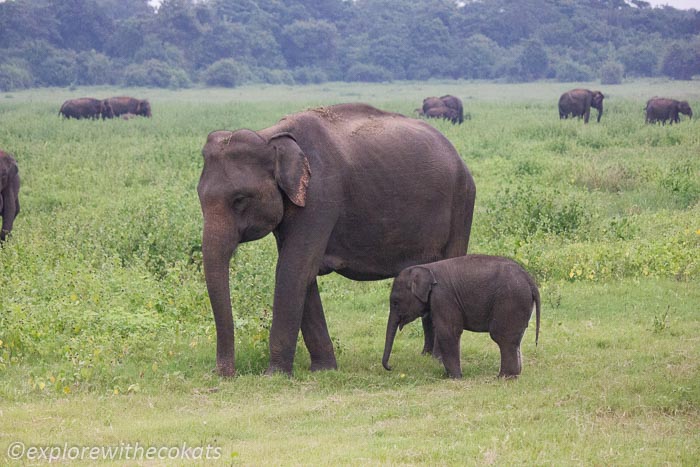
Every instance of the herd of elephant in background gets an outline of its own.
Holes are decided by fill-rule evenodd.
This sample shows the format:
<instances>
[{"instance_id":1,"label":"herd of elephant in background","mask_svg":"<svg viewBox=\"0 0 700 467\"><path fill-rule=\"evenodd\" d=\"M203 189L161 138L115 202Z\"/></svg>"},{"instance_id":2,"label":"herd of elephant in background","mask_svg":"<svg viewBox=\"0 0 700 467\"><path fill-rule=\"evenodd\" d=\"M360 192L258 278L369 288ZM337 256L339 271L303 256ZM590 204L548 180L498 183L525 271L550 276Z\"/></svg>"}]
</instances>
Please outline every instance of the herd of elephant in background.
<instances>
[{"instance_id":1,"label":"herd of elephant in background","mask_svg":"<svg viewBox=\"0 0 700 467\"><path fill-rule=\"evenodd\" d=\"M394 277L383 362L386 369L396 330L422 316L425 335L424 351L441 359L450 377L460 377L459 340L462 330L490 333L501 349L501 377L517 377L521 370L520 342L535 308L539 335L540 299L536 284L523 268L505 257L466 255L475 198L475 184L468 169L444 135L422 122L362 104L342 104L305 111L284 117L277 125L260 131L212 132L203 150L204 166L198 188L204 219L202 247L205 276L217 328L217 368L224 377L234 375L233 328L228 278L229 263L238 243L256 240L273 231L277 241L279 254L270 342L270 372L290 372L297 335L301 331L312 358L311 370L337 368L318 292L316 276L335 272L354 280L373 280ZM104 99L85 98L66 100L58 114L77 119L152 117L149 101L123 96ZM5 242L20 211L19 195L20 181L16 159L0 149L0 246ZM561 95L558 104L560 118L579 117L588 123L591 107L598 110L597 122L603 114L603 93L576 88ZM426 98L417 113L426 118L441 118L460 125L465 119L462 101L453 95ZM693 118L689 102L655 97L646 102L646 123L679 123L679 113ZM365 191L366 197L377 196L373 203L358 204L336 187L318 187L323 180L343 180L347 192ZM432 186L425 178L400 176L425 164L443 171ZM354 166L365 167L379 185L393 185L393 190L371 190L365 178L353 180ZM302 276L298 265L308 263L307 258L318 261L305 273L310 282L292 290L289 286ZM318 249L300 254L285 247L285 242L298 241L307 248L318 240ZM426 212L419 215L405 209L409 197L419 206L424 200ZM365 154L367 145L374 151L381 147L383 166ZM329 211L343 205L348 219L329 219ZM378 217L367 209L374 203L385 207ZM450 179L452 191L446 199L444 181ZM422 180L404 192L407 180ZM435 242L438 229L444 229L444 239ZM386 199L387 194L396 192L395 199ZM443 214L444 226L435 222ZM316 160L325 152L328 159ZM470 303L466 308L454 304Z\"/></svg>"},{"instance_id":2,"label":"herd of elephant in background","mask_svg":"<svg viewBox=\"0 0 700 467\"><path fill-rule=\"evenodd\" d=\"M103 119L119 117L127 120L137 116L152 117L150 102L149 101L126 96L119 96L100 100L95 98L87 97L75 99L71 99L64 102L58 113L66 118L85 119Z\"/></svg>"},{"instance_id":3,"label":"herd of elephant in background","mask_svg":"<svg viewBox=\"0 0 700 467\"><path fill-rule=\"evenodd\" d=\"M604 96L601 91L593 91L586 89L573 89L561 95L558 103L558 107L560 119L565 119L571 117L583 118L586 124L589 120L591 107L598 111L597 121L600 122L603 112L603 104ZM667 121L671 124L680 122L680 113L692 117L692 109L687 101L679 101L674 99L658 97L653 97L646 102L645 110L645 123L655 123L660 122L664 125ZM422 107L415 110L418 115L422 117L448 120L454 124L461 124L465 119L462 101L457 97L450 95L438 97L428 97L424 99ZM467 115L467 120L471 117Z\"/></svg>"}]
</instances>

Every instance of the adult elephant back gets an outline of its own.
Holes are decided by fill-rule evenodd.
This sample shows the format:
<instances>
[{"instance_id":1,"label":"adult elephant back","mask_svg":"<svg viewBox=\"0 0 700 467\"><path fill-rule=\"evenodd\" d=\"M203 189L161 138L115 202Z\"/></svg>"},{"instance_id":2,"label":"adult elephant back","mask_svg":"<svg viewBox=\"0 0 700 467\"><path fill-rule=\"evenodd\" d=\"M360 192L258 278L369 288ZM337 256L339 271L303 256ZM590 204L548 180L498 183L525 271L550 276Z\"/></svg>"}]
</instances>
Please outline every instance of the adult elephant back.
<instances>
[{"instance_id":1,"label":"adult elephant back","mask_svg":"<svg viewBox=\"0 0 700 467\"><path fill-rule=\"evenodd\" d=\"M434 128L423 122L361 104L342 104L314 109L287 116L274 125L259 131L244 130L211 132L203 149L204 165L197 189L204 217L202 252L205 276L217 330L217 370L223 375L234 375L234 334L229 285L229 262L239 243L256 240L272 232L276 238L278 253L270 340L270 364L267 371L291 373L299 329L310 353L312 370L335 369L337 364L325 321L316 276L336 272L353 280L375 280L394 277L405 267L466 254L475 200L475 186L471 174L451 143ZM432 350L432 325L426 318L426 350Z\"/></svg>"},{"instance_id":2,"label":"adult elephant back","mask_svg":"<svg viewBox=\"0 0 700 467\"><path fill-rule=\"evenodd\" d=\"M560 119L564 119L570 116L579 118L584 117L584 123L588 123L590 115L591 106L598 110L597 120L599 123L603 113L603 103L604 95L599 91L593 91L586 89L574 89L561 94L558 105Z\"/></svg>"},{"instance_id":3,"label":"adult elephant back","mask_svg":"<svg viewBox=\"0 0 700 467\"><path fill-rule=\"evenodd\" d=\"M150 102L145 99L141 99L125 96L120 96L116 97L112 97L106 100L110 103L115 116L119 116L127 114L137 115L147 117L152 117Z\"/></svg>"},{"instance_id":4,"label":"adult elephant back","mask_svg":"<svg viewBox=\"0 0 700 467\"><path fill-rule=\"evenodd\" d=\"M114 117L113 110L107 99L101 100L87 97L67 100L62 105L59 111L59 115L61 115L68 119L72 118L79 119L97 119L101 117L103 119Z\"/></svg>"}]
</instances>

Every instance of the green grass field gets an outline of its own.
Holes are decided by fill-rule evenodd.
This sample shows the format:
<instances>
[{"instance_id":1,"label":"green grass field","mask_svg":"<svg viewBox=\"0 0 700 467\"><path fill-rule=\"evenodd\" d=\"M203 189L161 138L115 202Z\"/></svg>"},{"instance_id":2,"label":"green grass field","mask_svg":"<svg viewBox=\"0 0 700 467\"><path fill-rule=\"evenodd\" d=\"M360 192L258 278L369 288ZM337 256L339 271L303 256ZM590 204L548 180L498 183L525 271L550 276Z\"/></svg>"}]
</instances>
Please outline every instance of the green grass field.
<instances>
[{"instance_id":1,"label":"green grass field","mask_svg":"<svg viewBox=\"0 0 700 467\"><path fill-rule=\"evenodd\" d=\"M574 465L698 465L700 455L700 122L686 118L676 126L644 125L643 106L653 94L686 99L700 113L700 87L697 82L644 81L615 86L581 83L606 93L603 122L560 121L555 107L559 94L574 86L555 82L517 85L464 82L391 83L382 85L250 86L232 90L44 89L0 95L0 148L14 154L20 167L22 209L10 242L0 248L0 463L41 464L58 453L66 463L82 449L82 464L91 465L89 447L122 447L122 456L98 464L206 465L203 451L188 451L192 459L147 458L146 448L211 447L217 465L305 464ZM276 251L271 237L241 246L231 265L238 377L224 380L215 375L215 332L201 266L201 217L196 187L202 164L200 152L210 130L267 127L286 114L319 105L358 101L410 115L426 96L448 93L461 97L470 119L460 126L432 121L453 143L472 170L478 189L470 252L510 256L523 263L539 282L543 301L540 346L535 347L534 322L523 339L523 374L517 381L498 381L499 349L486 334L465 333L462 339L463 381L447 380L441 363L420 355L423 331L416 321L397 335L390 373L381 367L391 281L357 283L332 274L320 279L321 294L340 369L334 372L309 373L309 356L300 340L293 378L265 376ZM151 99L153 119L66 122L56 115L64 99L85 96L106 97L120 93ZM124 448L141 446L128 457Z\"/></svg>"}]
</instances>

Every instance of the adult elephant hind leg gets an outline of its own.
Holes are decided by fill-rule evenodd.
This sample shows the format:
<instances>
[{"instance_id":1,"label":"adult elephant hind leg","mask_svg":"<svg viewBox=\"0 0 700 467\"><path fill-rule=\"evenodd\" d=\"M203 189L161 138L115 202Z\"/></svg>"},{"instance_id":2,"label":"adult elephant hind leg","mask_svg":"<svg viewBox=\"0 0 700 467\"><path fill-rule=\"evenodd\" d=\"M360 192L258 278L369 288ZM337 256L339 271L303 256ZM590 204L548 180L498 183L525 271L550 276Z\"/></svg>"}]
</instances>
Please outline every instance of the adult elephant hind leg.
<instances>
[{"instance_id":1,"label":"adult elephant hind leg","mask_svg":"<svg viewBox=\"0 0 700 467\"><path fill-rule=\"evenodd\" d=\"M308 287L306 297L301 325L301 330L304 341L310 355L311 361L310 371L331 370L338 369L332 342L329 335L318 288L317 280L314 280L312 284Z\"/></svg>"}]
</instances>

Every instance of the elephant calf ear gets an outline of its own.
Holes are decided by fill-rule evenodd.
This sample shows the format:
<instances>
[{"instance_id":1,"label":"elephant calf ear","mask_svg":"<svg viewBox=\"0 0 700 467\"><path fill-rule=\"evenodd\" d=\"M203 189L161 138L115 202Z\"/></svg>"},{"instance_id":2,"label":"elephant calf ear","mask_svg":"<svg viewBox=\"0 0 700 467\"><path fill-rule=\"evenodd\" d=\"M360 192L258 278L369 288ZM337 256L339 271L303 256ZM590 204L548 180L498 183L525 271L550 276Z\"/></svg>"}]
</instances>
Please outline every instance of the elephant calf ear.
<instances>
[{"instance_id":1,"label":"elephant calf ear","mask_svg":"<svg viewBox=\"0 0 700 467\"><path fill-rule=\"evenodd\" d=\"M307 158L291 134L287 133L281 133L270 138L269 142L275 149L276 154L275 169L275 175L276 181L282 190L294 204L301 207L305 207L307 190L311 175L310 167Z\"/></svg>"},{"instance_id":2,"label":"elephant calf ear","mask_svg":"<svg viewBox=\"0 0 700 467\"><path fill-rule=\"evenodd\" d=\"M415 267L411 270L410 279L410 285L412 293L423 303L427 303L433 286L437 283L431 271L423 267Z\"/></svg>"}]
</instances>

